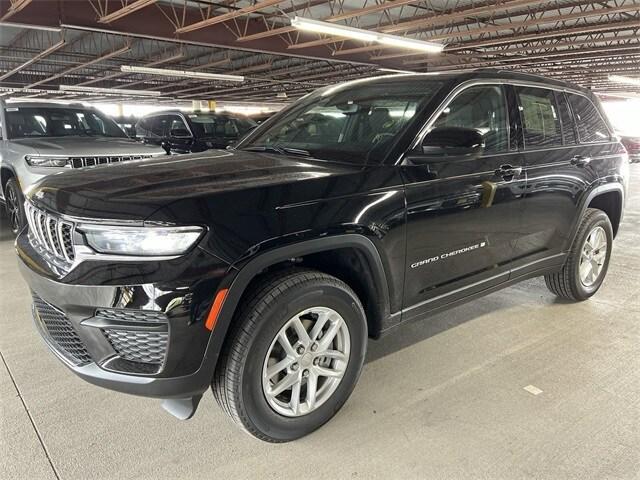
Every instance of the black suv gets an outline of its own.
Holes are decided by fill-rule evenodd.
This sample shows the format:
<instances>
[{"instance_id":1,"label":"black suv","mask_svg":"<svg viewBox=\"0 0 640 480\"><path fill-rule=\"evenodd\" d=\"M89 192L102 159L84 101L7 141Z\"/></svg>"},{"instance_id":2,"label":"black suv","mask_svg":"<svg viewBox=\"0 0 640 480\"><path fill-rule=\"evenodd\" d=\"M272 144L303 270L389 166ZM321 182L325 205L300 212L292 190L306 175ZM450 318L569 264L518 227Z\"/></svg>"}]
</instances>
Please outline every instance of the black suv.
<instances>
[{"instance_id":1,"label":"black suv","mask_svg":"<svg viewBox=\"0 0 640 480\"><path fill-rule=\"evenodd\" d=\"M249 118L245 117L207 112L200 112L186 113L175 109L175 111L166 111L150 114L140 119L135 127L136 137L145 143L161 145L166 149L179 153L200 152L210 149L223 149L236 142L249 131L257 126L256 122Z\"/></svg>"},{"instance_id":2,"label":"black suv","mask_svg":"<svg viewBox=\"0 0 640 480\"><path fill-rule=\"evenodd\" d=\"M496 71L478 71L459 75L405 75L364 79L321 89L295 103L252 132L232 150L186 156L175 162L151 160L114 169L100 167L53 176L32 191L26 203L30 226L16 240L21 270L32 291L35 322L52 351L75 373L90 382L119 391L165 399L164 407L180 418L189 418L210 385L221 407L243 428L262 440L277 442L299 438L331 419L353 390L363 365L368 336L376 338L403 323L532 277L543 276L554 295L578 302L596 293L605 278L614 238L622 218L629 160L623 146L616 140L594 95L575 86L534 76Z\"/></svg>"}]
</instances>

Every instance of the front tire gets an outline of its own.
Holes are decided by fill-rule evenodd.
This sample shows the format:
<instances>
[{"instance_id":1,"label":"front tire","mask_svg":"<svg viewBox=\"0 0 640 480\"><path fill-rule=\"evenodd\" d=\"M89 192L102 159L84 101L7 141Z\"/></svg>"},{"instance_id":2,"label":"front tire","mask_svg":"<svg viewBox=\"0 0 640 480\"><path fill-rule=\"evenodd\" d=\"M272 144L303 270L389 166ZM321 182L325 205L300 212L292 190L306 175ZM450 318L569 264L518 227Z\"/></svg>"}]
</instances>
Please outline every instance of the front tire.
<instances>
[{"instance_id":1,"label":"front tire","mask_svg":"<svg viewBox=\"0 0 640 480\"><path fill-rule=\"evenodd\" d=\"M333 417L349 397L358 379L365 358L367 334L365 313L357 296L345 283L334 277L317 271L296 269L266 277L249 292L249 299L236 315L212 384L214 395L221 407L249 434L267 442L284 442L294 440L314 431Z\"/></svg>"},{"instance_id":2,"label":"front tire","mask_svg":"<svg viewBox=\"0 0 640 480\"><path fill-rule=\"evenodd\" d=\"M26 217L24 209L24 198L15 176L7 181L4 194L5 196L6 209L9 219L9 223L12 233L16 236L26 224Z\"/></svg>"},{"instance_id":3,"label":"front tire","mask_svg":"<svg viewBox=\"0 0 640 480\"><path fill-rule=\"evenodd\" d=\"M565 264L560 271L545 276L546 285L551 292L562 298L573 301L583 301L595 294L602 285L607 272L612 249L613 235L612 227L608 216L601 210L589 208L584 215Z\"/></svg>"}]
</instances>

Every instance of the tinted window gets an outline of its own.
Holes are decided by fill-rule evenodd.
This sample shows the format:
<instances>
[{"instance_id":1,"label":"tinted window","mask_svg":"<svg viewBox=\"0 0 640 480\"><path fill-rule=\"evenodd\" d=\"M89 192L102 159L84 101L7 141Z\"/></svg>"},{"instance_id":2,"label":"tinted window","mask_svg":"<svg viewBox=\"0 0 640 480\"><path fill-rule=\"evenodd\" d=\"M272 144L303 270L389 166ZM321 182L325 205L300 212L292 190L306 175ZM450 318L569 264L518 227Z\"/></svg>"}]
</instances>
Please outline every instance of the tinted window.
<instances>
[{"instance_id":1,"label":"tinted window","mask_svg":"<svg viewBox=\"0 0 640 480\"><path fill-rule=\"evenodd\" d=\"M167 130L167 126L168 118L166 115L159 115L157 116L151 117L150 122L150 137L164 137Z\"/></svg>"},{"instance_id":2,"label":"tinted window","mask_svg":"<svg viewBox=\"0 0 640 480\"><path fill-rule=\"evenodd\" d=\"M236 138L252 128L257 124L251 120L248 120L211 113L194 113L188 115L193 129L197 137L229 137Z\"/></svg>"},{"instance_id":3,"label":"tinted window","mask_svg":"<svg viewBox=\"0 0 640 480\"><path fill-rule=\"evenodd\" d=\"M568 94L570 104L577 122L579 136L580 142L587 143L608 141L610 137L608 129L599 112L590 100L584 96L572 94Z\"/></svg>"},{"instance_id":4,"label":"tinted window","mask_svg":"<svg viewBox=\"0 0 640 480\"><path fill-rule=\"evenodd\" d=\"M562 134L560 116L555 100L554 92L551 90L527 87L516 87L523 129L525 148L556 146L562 145Z\"/></svg>"},{"instance_id":5,"label":"tinted window","mask_svg":"<svg viewBox=\"0 0 640 480\"><path fill-rule=\"evenodd\" d=\"M574 144L577 142L575 128L575 124L565 95L561 92L556 92L556 98L561 120L564 139L564 144Z\"/></svg>"},{"instance_id":6,"label":"tinted window","mask_svg":"<svg viewBox=\"0 0 640 480\"><path fill-rule=\"evenodd\" d=\"M167 120L168 126L167 135L174 131L180 131L180 136L188 135L189 131L183 119L178 115L171 115L167 116Z\"/></svg>"},{"instance_id":7,"label":"tinted window","mask_svg":"<svg viewBox=\"0 0 640 480\"><path fill-rule=\"evenodd\" d=\"M467 128L477 130L483 135L485 142L485 151L489 153L502 152L508 150L508 134L507 109L502 87L498 86L478 86L466 89L456 97L452 101L439 116L433 127L442 127L447 126Z\"/></svg>"},{"instance_id":8,"label":"tinted window","mask_svg":"<svg viewBox=\"0 0 640 480\"><path fill-rule=\"evenodd\" d=\"M126 137L125 133L109 118L95 111L72 108L9 107L5 111L9 138L48 137L71 136Z\"/></svg>"}]
</instances>

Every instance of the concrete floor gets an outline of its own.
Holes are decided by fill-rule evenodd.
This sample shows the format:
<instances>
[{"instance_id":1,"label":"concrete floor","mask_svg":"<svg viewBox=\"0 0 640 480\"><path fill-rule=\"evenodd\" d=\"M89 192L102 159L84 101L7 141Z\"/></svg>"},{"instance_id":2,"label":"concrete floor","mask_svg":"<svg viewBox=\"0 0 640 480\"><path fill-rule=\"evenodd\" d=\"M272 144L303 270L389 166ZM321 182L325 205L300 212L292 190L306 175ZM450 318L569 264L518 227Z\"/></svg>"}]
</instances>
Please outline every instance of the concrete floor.
<instances>
[{"instance_id":1,"label":"concrete floor","mask_svg":"<svg viewBox=\"0 0 640 480\"><path fill-rule=\"evenodd\" d=\"M183 423L162 412L158 401L123 395L94 387L78 379L49 353L31 325L28 291L18 276L11 238L5 225L0 231L0 404L2 408L0 479L43 478L214 478L457 478L532 478L619 479L640 478L640 189L634 187L604 288L591 300L578 304L558 302L538 278L398 330L394 335L369 345L369 360L353 396L335 418L315 434L287 445L267 445L241 433L218 409L211 394L206 395L195 418ZM632 165L632 186L640 184L640 165ZM531 385L543 391L535 396L524 388Z\"/></svg>"}]
</instances>

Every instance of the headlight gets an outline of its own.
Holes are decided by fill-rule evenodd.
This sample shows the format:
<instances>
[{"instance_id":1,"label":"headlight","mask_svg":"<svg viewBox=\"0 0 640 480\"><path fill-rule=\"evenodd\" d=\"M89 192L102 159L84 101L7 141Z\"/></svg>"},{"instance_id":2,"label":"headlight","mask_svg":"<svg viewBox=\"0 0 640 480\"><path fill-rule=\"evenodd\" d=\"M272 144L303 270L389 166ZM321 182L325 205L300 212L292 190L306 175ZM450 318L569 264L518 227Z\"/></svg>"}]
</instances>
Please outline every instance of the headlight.
<instances>
[{"instance_id":1,"label":"headlight","mask_svg":"<svg viewBox=\"0 0 640 480\"><path fill-rule=\"evenodd\" d=\"M31 155L26 155L25 159L28 164L35 167L71 167L68 161L68 157L49 156Z\"/></svg>"},{"instance_id":2,"label":"headlight","mask_svg":"<svg viewBox=\"0 0 640 480\"><path fill-rule=\"evenodd\" d=\"M203 231L202 227L133 227L86 225L80 224L77 229L84 233L88 243L93 249L101 253L112 254L146 256L167 256L183 254L192 247L201 236Z\"/></svg>"}]
</instances>

